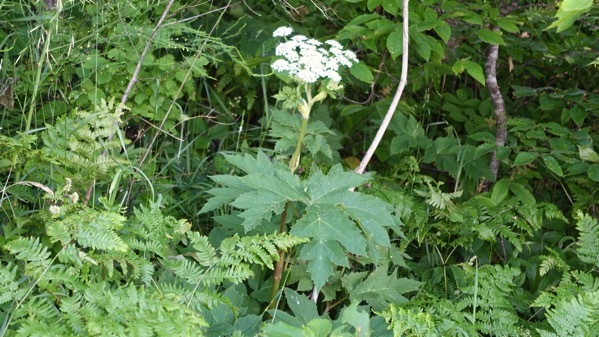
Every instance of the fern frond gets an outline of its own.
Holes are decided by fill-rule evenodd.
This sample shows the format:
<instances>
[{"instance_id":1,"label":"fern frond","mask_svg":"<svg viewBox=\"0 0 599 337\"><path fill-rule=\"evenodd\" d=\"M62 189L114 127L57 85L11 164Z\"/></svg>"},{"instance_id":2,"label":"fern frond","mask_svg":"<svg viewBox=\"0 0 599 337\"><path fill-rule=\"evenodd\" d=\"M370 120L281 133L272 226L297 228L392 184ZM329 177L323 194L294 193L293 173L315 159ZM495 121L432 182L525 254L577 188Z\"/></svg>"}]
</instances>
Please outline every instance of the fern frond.
<instances>
[{"instance_id":1,"label":"fern frond","mask_svg":"<svg viewBox=\"0 0 599 337\"><path fill-rule=\"evenodd\" d=\"M58 308L45 296L41 296L39 297L30 299L24 302L23 305L16 309L14 313L14 317L28 317L29 320L37 320L41 321L58 317L60 314Z\"/></svg>"},{"instance_id":2,"label":"fern frond","mask_svg":"<svg viewBox=\"0 0 599 337\"><path fill-rule=\"evenodd\" d=\"M545 247L551 255L547 256L541 256L542 260L539 272L540 276L544 276L550 271L554 269L561 271L569 271L570 267L563 258L561 254L557 251L549 247Z\"/></svg>"},{"instance_id":3,"label":"fern frond","mask_svg":"<svg viewBox=\"0 0 599 337\"><path fill-rule=\"evenodd\" d=\"M202 282L202 278L206 272L205 269L200 266L192 261L184 258L183 256L178 256L176 257L162 260L162 264L166 267L173 271L174 274L190 283L194 284Z\"/></svg>"},{"instance_id":4,"label":"fern frond","mask_svg":"<svg viewBox=\"0 0 599 337\"><path fill-rule=\"evenodd\" d=\"M594 265L595 267L599 267L599 221L586 214L583 215L579 210L577 215L578 221L576 226L579 232L578 245L577 253L581 261Z\"/></svg>"},{"instance_id":5,"label":"fern frond","mask_svg":"<svg viewBox=\"0 0 599 337\"><path fill-rule=\"evenodd\" d=\"M195 251L196 260L203 266L210 266L215 265L218 261L218 259L215 248L209 243L207 236L202 236L197 232L189 232L188 236Z\"/></svg>"},{"instance_id":6,"label":"fern frond","mask_svg":"<svg viewBox=\"0 0 599 337\"><path fill-rule=\"evenodd\" d=\"M580 294L576 297L562 301L557 304L555 309L551 309L547 314L547 320L558 336L588 336L599 331L599 292Z\"/></svg>"},{"instance_id":7,"label":"fern frond","mask_svg":"<svg viewBox=\"0 0 599 337\"><path fill-rule=\"evenodd\" d=\"M49 257L50 259L51 254L45 246L41 243L39 238L29 237L21 237L8 243L5 248L15 255L17 259L44 265L49 267L50 263Z\"/></svg>"},{"instance_id":8,"label":"fern frond","mask_svg":"<svg viewBox=\"0 0 599 337\"><path fill-rule=\"evenodd\" d=\"M15 300L20 299L24 292L19 290L18 274L18 267L10 262L7 266L0 262L0 305Z\"/></svg>"}]
</instances>

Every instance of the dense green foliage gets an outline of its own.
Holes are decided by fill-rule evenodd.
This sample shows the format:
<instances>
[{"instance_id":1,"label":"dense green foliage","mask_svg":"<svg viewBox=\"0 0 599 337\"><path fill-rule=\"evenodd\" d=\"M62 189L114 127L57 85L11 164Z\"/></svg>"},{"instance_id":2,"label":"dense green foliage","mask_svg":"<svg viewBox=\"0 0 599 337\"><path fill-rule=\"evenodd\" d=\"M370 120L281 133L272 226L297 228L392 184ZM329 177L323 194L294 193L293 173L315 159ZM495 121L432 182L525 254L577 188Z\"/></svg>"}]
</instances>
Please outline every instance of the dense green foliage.
<instances>
[{"instance_id":1,"label":"dense green foliage","mask_svg":"<svg viewBox=\"0 0 599 337\"><path fill-rule=\"evenodd\" d=\"M403 50L402 0L246 1L239 2L95 0L91 1L9 0L0 3L0 336L599 336L599 83L597 79L599 7L595 1L467 1L411 0L409 4L409 49ZM327 77L308 84L270 66L284 56L275 47L290 37L272 35L282 25L319 41L336 40L360 60L339 67L340 84ZM381 124L398 85L404 51L408 57L408 84L390 125L364 175L353 172ZM489 76L490 45L499 46L496 79L507 119L503 123ZM507 129L504 141L496 130Z\"/></svg>"}]
</instances>

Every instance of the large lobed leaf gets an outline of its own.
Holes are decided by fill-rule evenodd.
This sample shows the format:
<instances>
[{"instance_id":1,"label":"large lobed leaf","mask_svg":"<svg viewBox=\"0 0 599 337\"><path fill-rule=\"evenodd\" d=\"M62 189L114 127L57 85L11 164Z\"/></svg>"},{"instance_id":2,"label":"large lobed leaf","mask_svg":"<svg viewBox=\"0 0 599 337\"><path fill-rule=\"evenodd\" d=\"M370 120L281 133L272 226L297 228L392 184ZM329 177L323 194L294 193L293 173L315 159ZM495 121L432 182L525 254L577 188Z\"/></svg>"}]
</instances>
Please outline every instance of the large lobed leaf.
<instances>
[{"instance_id":1,"label":"large lobed leaf","mask_svg":"<svg viewBox=\"0 0 599 337\"><path fill-rule=\"evenodd\" d=\"M247 233L264 221L270 221L274 215L282 214L288 202L297 202L296 209L303 209L299 218L290 231L291 235L311 240L300 251L299 258L308 262L308 270L315 285L319 290L333 273L336 266L349 267L348 254L370 257L375 263L378 259L375 245L390 246L390 241L387 229L397 230L397 226L392 215L393 207L380 199L357 192L350 192L349 189L363 184L370 180L367 176L345 171L338 165L331 168L327 174L315 167L307 180L302 180L283 165L272 161L261 152L255 158L248 155L240 156L226 156L227 161L247 173L242 177L222 176L215 176L211 179L224 186L209 191L213 196L203 208L202 213L227 204L243 211L239 215L243 220L242 224Z\"/></svg>"}]
</instances>

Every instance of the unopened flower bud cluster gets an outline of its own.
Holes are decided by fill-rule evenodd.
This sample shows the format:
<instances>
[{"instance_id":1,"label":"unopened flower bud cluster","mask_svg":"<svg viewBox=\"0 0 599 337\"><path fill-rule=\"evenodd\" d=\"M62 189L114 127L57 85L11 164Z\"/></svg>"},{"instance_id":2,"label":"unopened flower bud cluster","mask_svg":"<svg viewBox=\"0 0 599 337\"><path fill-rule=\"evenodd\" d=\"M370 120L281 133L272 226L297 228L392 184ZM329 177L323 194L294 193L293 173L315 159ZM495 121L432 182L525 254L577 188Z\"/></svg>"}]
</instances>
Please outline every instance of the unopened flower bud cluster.
<instances>
[{"instance_id":1,"label":"unopened flower bud cluster","mask_svg":"<svg viewBox=\"0 0 599 337\"><path fill-rule=\"evenodd\" d=\"M72 181L70 178L66 178L66 183L64 187L63 186L62 191L58 191L59 196L61 196L63 201L69 200L73 203L71 204L76 204L79 200L79 194L76 192L69 194L70 190L71 192L72 185ZM60 214L63 210L60 206L56 204L52 204L49 208L50 213L54 215L60 215Z\"/></svg>"},{"instance_id":2,"label":"unopened flower bud cluster","mask_svg":"<svg viewBox=\"0 0 599 337\"><path fill-rule=\"evenodd\" d=\"M275 53L283 58L277 60L272 64L272 68L276 71L289 73L292 79L296 80L302 83L314 83L322 79L329 79L335 82L340 82L341 78L338 71L341 66L351 67L352 63L358 62L356 55L351 51L344 50L342 45L334 40L328 40L323 43L317 40L308 38L302 35L296 35L279 44L276 48ZM292 34L293 30L289 27L279 27L273 34L274 37L286 37Z\"/></svg>"}]
</instances>

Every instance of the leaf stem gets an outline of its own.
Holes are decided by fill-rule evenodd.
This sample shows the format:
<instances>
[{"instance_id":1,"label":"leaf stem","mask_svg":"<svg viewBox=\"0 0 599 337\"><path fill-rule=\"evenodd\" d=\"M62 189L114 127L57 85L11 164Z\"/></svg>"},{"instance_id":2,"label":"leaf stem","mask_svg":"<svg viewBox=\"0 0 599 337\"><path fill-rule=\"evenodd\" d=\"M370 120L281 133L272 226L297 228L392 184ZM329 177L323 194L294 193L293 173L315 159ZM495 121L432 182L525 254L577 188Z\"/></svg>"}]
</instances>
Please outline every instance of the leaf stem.
<instances>
[{"instance_id":1,"label":"leaf stem","mask_svg":"<svg viewBox=\"0 0 599 337\"><path fill-rule=\"evenodd\" d=\"M299 133L295 151L294 152L289 163L289 168L293 174L299 165L301 150L307 127L308 120L309 116L308 118L303 115L302 114L302 119Z\"/></svg>"}]
</instances>

